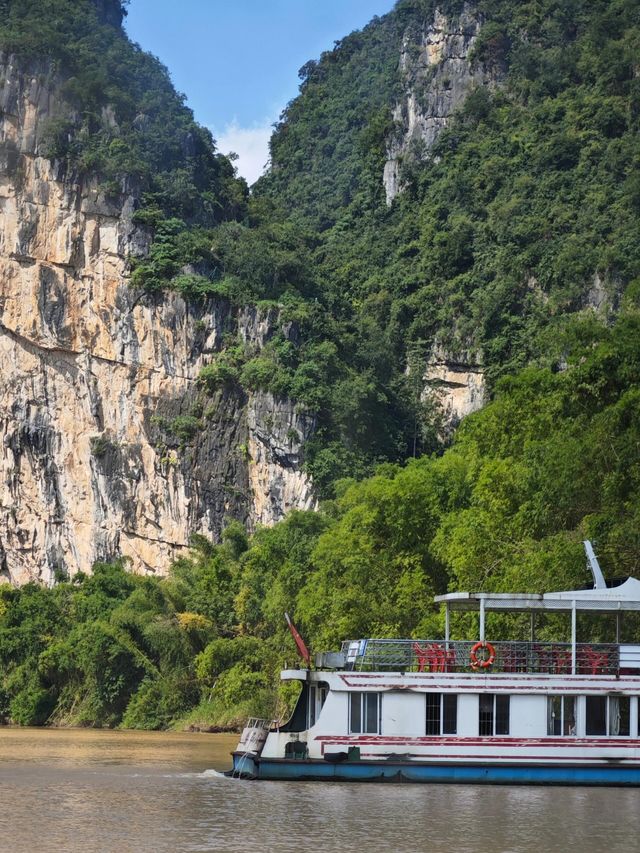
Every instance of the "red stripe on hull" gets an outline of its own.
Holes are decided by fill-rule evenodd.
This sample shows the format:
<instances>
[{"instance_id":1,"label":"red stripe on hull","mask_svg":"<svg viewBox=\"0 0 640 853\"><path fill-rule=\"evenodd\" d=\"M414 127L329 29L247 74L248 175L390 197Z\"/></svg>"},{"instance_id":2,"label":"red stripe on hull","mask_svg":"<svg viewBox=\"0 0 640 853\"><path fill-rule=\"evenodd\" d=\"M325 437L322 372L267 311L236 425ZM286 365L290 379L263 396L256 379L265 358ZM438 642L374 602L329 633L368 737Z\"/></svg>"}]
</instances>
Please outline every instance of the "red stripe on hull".
<instances>
[{"instance_id":1,"label":"red stripe on hull","mask_svg":"<svg viewBox=\"0 0 640 853\"><path fill-rule=\"evenodd\" d=\"M459 760L481 764L504 762L516 764L524 762L534 762L542 764L551 764L557 762L570 762L581 765L593 765L606 764L611 760L605 757L584 759L574 756L513 755L493 755L481 756L477 754L443 754L419 755L415 754L411 760L423 761L431 763L454 763ZM372 760L384 758L384 754L374 753L361 753L361 756ZM627 761L623 759L625 767L633 767L640 766L640 762L636 759Z\"/></svg>"},{"instance_id":2,"label":"red stripe on hull","mask_svg":"<svg viewBox=\"0 0 640 853\"><path fill-rule=\"evenodd\" d=\"M500 678L495 681L490 681L497 676L484 676L484 680L481 684L478 676L471 673L465 679L439 681L440 675L427 675L426 677L416 678L402 685L403 689L427 688L434 691L447 690L472 693L487 690L498 689L502 691L533 693L534 692L574 693L579 689L581 693L585 690L580 686L589 683L587 690L596 690L609 691L614 684L616 691L622 690L637 691L640 687L640 679L625 678L623 684L611 676L546 676L550 678L562 678L563 683L552 682L534 686L528 682L539 682L544 676L527 676L510 683ZM340 674L340 678L347 687L358 688L363 686L362 681L369 680L376 689L398 689L398 682L380 682L376 679L383 677L367 674L353 676ZM571 677L575 681L568 681Z\"/></svg>"},{"instance_id":3,"label":"red stripe on hull","mask_svg":"<svg viewBox=\"0 0 640 853\"><path fill-rule=\"evenodd\" d=\"M361 735L317 735L314 740L320 742L399 746L404 745L439 746L475 746L490 747L494 745L520 747L527 746L550 747L591 747L640 748L640 739L621 737L613 739L591 738L553 738L511 738L489 737L485 738L465 737L441 737L429 736L421 737Z\"/></svg>"}]
</instances>

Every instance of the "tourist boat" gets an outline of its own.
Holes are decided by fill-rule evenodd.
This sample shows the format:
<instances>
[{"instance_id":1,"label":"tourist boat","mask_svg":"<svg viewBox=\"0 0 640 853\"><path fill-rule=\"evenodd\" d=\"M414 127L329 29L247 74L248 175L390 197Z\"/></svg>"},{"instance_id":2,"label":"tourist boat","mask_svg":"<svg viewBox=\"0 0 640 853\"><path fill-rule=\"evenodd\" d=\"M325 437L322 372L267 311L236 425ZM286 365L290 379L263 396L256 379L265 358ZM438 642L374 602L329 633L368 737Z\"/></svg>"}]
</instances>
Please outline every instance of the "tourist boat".
<instances>
[{"instance_id":1,"label":"tourist boat","mask_svg":"<svg viewBox=\"0 0 640 853\"><path fill-rule=\"evenodd\" d=\"M340 652L318 654L314 667L282 671L282 679L299 681L302 687L295 710L286 724L250 719L233 754L233 776L273 780L329 780L529 784L640 785L640 643L624 642L624 633L635 628L634 619L623 615L640 609L640 581L632 577L616 586L607 586L590 543L585 543L594 588L538 594L452 593L435 597L445 607L445 636L442 640L361 639L344 642ZM517 620L526 626L527 640L493 642L486 630L494 613L530 614ZM449 633L452 613L477 611L478 639L474 642L452 640ZM553 614L546 624L565 625L570 643L537 640L542 614ZM589 635L610 633L615 642L577 642L589 624Z\"/></svg>"}]
</instances>

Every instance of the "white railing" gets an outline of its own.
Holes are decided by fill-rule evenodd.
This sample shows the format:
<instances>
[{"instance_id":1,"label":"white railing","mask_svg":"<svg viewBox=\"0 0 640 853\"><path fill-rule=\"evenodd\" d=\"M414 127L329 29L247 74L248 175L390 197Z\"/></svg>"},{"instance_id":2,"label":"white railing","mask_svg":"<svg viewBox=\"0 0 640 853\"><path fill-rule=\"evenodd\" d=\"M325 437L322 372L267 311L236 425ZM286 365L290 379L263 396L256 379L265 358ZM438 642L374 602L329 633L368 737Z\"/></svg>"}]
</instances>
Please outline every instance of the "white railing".
<instances>
[{"instance_id":1,"label":"white railing","mask_svg":"<svg viewBox=\"0 0 640 853\"><path fill-rule=\"evenodd\" d=\"M573 667L572 645L568 643L499 641L490 644L495 654L490 666L477 665L477 660L487 659L487 648L479 649L475 654L475 664L472 654L476 641L467 641L366 639L342 643L342 650L347 662L347 669L372 671L389 670L408 672L445 672L474 671L523 672L554 674L571 674ZM633 646L623 647L622 662L619 644L581 643L575 647L575 672L579 674L617 675L622 667L640 670L640 646L635 654Z\"/></svg>"},{"instance_id":2,"label":"white railing","mask_svg":"<svg viewBox=\"0 0 640 853\"><path fill-rule=\"evenodd\" d=\"M278 723L276 720L269 719L255 718L248 718L245 728L264 729L268 731L273 727L276 727Z\"/></svg>"}]
</instances>

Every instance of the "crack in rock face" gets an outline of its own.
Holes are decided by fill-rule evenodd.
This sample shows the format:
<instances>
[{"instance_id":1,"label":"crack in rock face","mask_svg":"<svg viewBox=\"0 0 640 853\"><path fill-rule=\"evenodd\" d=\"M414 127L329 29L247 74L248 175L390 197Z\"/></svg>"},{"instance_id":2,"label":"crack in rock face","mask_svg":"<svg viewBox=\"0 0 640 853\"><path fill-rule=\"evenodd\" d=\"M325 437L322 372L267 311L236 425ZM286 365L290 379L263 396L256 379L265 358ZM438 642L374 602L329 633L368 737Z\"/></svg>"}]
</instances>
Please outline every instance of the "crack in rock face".
<instances>
[{"instance_id":1,"label":"crack in rock face","mask_svg":"<svg viewBox=\"0 0 640 853\"><path fill-rule=\"evenodd\" d=\"M45 68L22 69L9 57L0 56L0 369L3 380L0 390L0 575L12 582L50 581L55 573L89 572L94 561L128 557L132 570L165 573L172 559L187 548L192 532L218 540L226 517L238 518L250 527L277 522L288 509L315 506L310 480L301 470L302 446L316 425L289 401L237 390L220 392L204 400L198 372L220 351L224 334L232 333L258 349L279 328L278 311L236 310L220 299L188 304L177 293L151 294L133 291L127 281L127 256L145 256L152 236L131 221L138 199L128 191L116 198L106 196L95 179L81 180L59 164L38 155L44 122L59 112L56 80ZM198 425L191 435L171 434L172 422ZM160 416L169 425L163 432L153 420ZM105 15L116 6L104 0Z\"/></svg>"}]
</instances>

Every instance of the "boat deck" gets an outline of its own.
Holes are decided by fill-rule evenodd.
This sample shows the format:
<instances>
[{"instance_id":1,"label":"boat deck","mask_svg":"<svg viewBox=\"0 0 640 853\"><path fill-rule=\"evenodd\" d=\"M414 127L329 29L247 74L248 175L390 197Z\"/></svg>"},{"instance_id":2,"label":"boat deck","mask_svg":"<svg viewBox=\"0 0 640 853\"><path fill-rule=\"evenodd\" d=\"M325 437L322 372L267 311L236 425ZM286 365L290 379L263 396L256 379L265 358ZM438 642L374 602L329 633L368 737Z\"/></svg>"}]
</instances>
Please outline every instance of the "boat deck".
<instances>
[{"instance_id":1,"label":"boat deck","mask_svg":"<svg viewBox=\"0 0 640 853\"><path fill-rule=\"evenodd\" d=\"M475 671L485 674L490 667L491 672L548 674L557 675L563 674L618 675L630 671L637 673L640 669L640 646L624 646L614 643L580 643L575 645L575 660L572 643L502 641L490 643L495 651L495 659L489 667L477 667ZM470 656L476 643L471 641L456 641L396 639L392 640L371 638L344 642L341 649L347 661L347 669L358 671L442 672L474 672Z\"/></svg>"}]
</instances>

